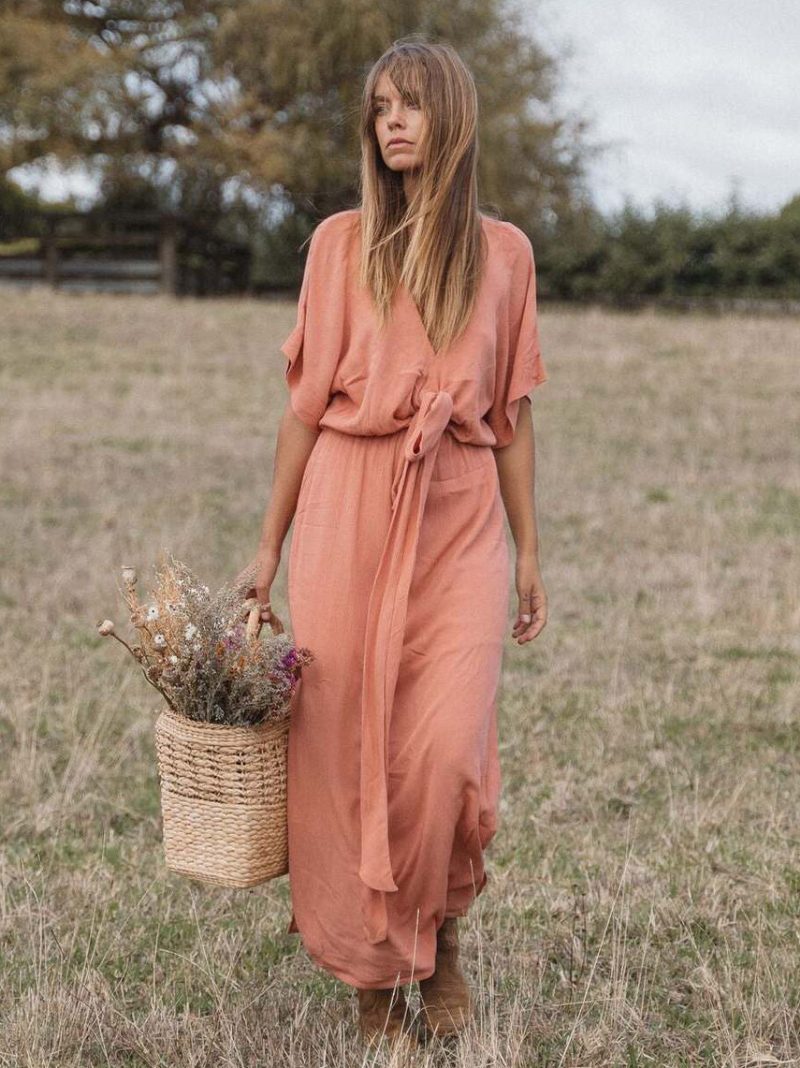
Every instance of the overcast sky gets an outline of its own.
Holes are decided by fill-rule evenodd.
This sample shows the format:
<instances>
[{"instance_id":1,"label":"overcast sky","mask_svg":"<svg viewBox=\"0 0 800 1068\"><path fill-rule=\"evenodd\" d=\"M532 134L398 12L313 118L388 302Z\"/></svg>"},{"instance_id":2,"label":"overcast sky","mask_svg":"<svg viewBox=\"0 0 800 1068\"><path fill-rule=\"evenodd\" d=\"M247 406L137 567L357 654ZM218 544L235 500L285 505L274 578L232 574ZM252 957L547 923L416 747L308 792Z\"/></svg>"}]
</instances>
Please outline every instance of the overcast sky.
<instances>
[{"instance_id":1,"label":"overcast sky","mask_svg":"<svg viewBox=\"0 0 800 1068\"><path fill-rule=\"evenodd\" d=\"M594 120L592 139L614 142L590 171L590 188L601 210L617 209L626 195L637 204L650 206L657 197L715 211L725 206L735 183L743 205L772 211L800 190L800 0L516 0L523 6L530 31L551 51L573 46L573 55L565 61L566 82L562 102ZM42 186L43 195L58 195L64 184L56 178ZM79 180L70 183L75 192L89 192L93 186Z\"/></svg>"},{"instance_id":2,"label":"overcast sky","mask_svg":"<svg viewBox=\"0 0 800 1068\"><path fill-rule=\"evenodd\" d=\"M772 210L800 191L800 0L532 0L527 6L530 29L550 49L572 42L575 53L566 60L567 84L562 100L595 120L593 137L616 143L591 170L591 188L601 210L619 208L626 193L636 203L651 205L656 197L715 210L727 203L735 180L743 205Z\"/></svg>"}]
</instances>

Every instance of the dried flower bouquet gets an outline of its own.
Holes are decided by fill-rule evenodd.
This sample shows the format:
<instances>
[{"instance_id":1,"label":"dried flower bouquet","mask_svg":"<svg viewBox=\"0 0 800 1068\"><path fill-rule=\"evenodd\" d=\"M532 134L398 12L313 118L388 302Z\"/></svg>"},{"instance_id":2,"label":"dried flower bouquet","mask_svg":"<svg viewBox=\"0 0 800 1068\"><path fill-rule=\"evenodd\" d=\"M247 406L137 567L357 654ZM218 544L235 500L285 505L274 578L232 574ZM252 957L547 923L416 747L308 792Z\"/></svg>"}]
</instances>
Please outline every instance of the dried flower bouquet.
<instances>
[{"instance_id":1,"label":"dried flower bouquet","mask_svg":"<svg viewBox=\"0 0 800 1068\"><path fill-rule=\"evenodd\" d=\"M99 633L119 640L139 663L147 681L161 693L169 707L175 712L196 721L237 726L251 725L284 715L300 677L302 666L314 659L309 649L297 649L283 629L266 640L259 640L255 598L242 600L243 583L236 581L223 587L212 597L208 587L197 582L188 567L170 555L156 566L157 582L146 604L139 603L136 591L136 570L130 566L122 567L123 593L140 644L132 646L117 634L114 622L107 619L97 624Z\"/></svg>"}]
</instances>

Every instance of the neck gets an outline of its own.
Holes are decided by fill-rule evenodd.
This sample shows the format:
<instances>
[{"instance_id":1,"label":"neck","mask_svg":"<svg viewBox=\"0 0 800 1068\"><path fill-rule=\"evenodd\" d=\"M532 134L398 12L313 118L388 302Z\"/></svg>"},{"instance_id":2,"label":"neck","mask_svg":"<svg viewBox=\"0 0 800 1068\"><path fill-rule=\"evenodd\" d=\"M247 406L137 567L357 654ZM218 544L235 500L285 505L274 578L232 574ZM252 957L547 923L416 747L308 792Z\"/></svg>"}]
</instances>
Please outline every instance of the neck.
<instances>
[{"instance_id":1,"label":"neck","mask_svg":"<svg viewBox=\"0 0 800 1068\"><path fill-rule=\"evenodd\" d=\"M419 176L417 170L407 170L403 172L403 186L407 204L417 192Z\"/></svg>"}]
</instances>

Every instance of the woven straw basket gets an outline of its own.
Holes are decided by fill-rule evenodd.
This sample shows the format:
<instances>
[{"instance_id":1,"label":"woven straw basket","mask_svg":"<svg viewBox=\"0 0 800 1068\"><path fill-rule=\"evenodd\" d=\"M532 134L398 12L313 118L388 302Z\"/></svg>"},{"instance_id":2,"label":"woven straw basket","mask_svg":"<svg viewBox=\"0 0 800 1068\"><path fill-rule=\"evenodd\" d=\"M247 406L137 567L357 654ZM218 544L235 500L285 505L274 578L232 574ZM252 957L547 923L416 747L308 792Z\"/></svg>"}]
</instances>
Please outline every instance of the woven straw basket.
<instances>
[{"instance_id":1,"label":"woven straw basket","mask_svg":"<svg viewBox=\"0 0 800 1068\"><path fill-rule=\"evenodd\" d=\"M287 761L289 714L251 726L231 726L194 721L165 708L155 723L155 739L160 785L165 860L169 870L205 883L238 888L250 887L288 873L287 798ZM256 608L248 620L248 634L258 636L262 622ZM275 615L271 623L274 634L284 631L279 619Z\"/></svg>"}]
</instances>

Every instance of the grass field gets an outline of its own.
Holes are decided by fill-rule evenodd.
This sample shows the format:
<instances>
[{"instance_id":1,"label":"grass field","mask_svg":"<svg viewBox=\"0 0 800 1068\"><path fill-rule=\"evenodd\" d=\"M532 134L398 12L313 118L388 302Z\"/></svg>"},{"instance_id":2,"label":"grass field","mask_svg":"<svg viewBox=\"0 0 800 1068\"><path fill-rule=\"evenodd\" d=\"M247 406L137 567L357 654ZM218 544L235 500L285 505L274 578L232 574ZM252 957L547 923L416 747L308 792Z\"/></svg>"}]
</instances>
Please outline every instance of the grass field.
<instances>
[{"instance_id":1,"label":"grass field","mask_svg":"<svg viewBox=\"0 0 800 1068\"><path fill-rule=\"evenodd\" d=\"M474 1029L450 1055L431 1047L418 1063L480 1066L800 1065L800 611L799 320L670 316L542 309L540 330L550 380L534 393L541 556L552 618L540 638L520 648L511 638L512 589L500 721L504 790L500 827L487 855L490 883L462 924L464 956L480 1002ZM285 394L280 342L295 320L291 303L0 292L0 498L2 502L0 721L0 1066L139 1068L334 1066L367 1063L357 1038L353 990L310 963L296 935L285 934L290 904L286 877L250 891L217 890L170 875L163 864L153 730L158 698L120 647L95 635L95 623L108 615L125 625L116 586L119 564L134 563L146 581L161 546L183 559L211 586L232 578L254 553L269 488L275 433ZM285 621L287 541L273 601Z\"/></svg>"}]
</instances>

